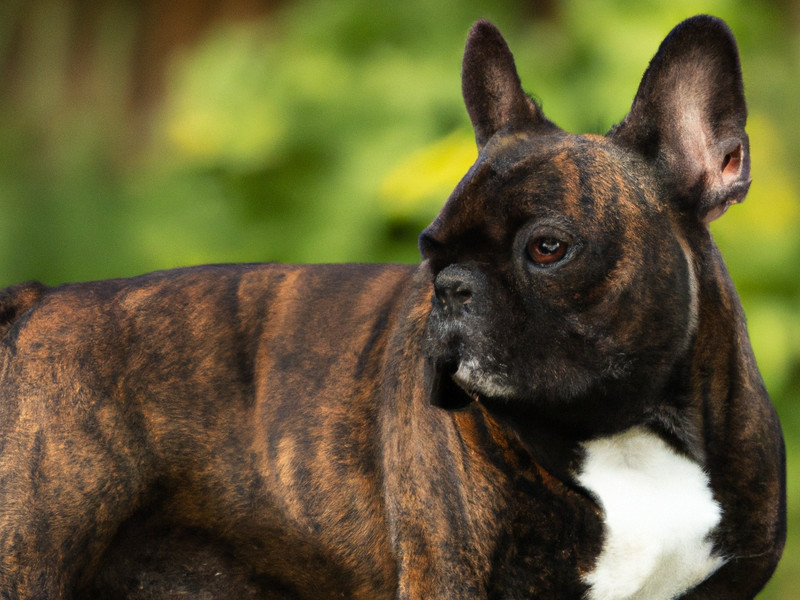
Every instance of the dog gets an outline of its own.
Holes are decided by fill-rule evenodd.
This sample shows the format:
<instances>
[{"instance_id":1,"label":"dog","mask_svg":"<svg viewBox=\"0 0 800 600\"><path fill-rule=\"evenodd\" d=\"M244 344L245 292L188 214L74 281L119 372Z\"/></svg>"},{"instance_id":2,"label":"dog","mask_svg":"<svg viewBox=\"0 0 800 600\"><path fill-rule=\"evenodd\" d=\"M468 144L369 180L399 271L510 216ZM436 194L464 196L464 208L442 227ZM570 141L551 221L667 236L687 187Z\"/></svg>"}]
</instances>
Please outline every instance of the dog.
<instances>
[{"instance_id":1,"label":"dog","mask_svg":"<svg viewBox=\"0 0 800 600\"><path fill-rule=\"evenodd\" d=\"M221 265L176 269L133 278L56 286L24 282L0 294L0 595L3 599L139 598L586 599L751 599L769 579L781 555L786 527L784 448L780 426L757 369L738 298L707 225L745 197L751 178L746 112L737 47L724 22L698 15L670 32L648 67L627 117L605 136L568 134L554 125L521 89L512 54L496 27L480 20L469 33L462 67L463 93L480 156L419 240L421 265Z\"/></svg>"}]
</instances>

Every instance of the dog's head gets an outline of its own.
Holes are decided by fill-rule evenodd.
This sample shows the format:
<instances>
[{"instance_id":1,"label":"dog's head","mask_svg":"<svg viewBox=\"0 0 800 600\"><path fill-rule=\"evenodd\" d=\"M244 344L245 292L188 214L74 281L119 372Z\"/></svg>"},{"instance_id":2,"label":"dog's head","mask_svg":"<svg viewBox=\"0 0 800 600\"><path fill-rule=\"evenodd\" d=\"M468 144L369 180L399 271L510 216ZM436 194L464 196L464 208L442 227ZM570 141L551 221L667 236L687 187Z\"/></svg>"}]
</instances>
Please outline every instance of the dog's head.
<instances>
[{"instance_id":1,"label":"dog's head","mask_svg":"<svg viewBox=\"0 0 800 600\"><path fill-rule=\"evenodd\" d=\"M718 19L702 16L684 21L665 39L644 76L628 116L605 136L567 134L553 124L522 90L511 53L498 30L488 22L478 22L470 32L463 61L463 93L479 147L478 159L457 187L436 219L420 236L420 248L435 280L426 341L433 404L453 408L475 399L544 411L553 416L583 414L587 421L639 414L690 345L698 320L698 271L711 244L706 224L743 199L749 185L749 147L745 131L746 111L736 43L727 27Z\"/></svg>"}]
</instances>

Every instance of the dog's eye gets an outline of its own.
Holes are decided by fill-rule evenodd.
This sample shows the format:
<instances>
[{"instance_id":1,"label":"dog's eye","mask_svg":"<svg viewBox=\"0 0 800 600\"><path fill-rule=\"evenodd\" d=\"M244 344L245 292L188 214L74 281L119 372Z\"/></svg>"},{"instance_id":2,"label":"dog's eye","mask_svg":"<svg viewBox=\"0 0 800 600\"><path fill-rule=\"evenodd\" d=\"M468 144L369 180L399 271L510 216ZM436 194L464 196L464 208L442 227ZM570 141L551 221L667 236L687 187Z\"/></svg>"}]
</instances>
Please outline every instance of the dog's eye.
<instances>
[{"instance_id":1,"label":"dog's eye","mask_svg":"<svg viewBox=\"0 0 800 600\"><path fill-rule=\"evenodd\" d=\"M530 258L535 264L543 266L550 265L559 261L565 256L568 247L566 243L554 237L543 236L533 238L528 242L527 251Z\"/></svg>"}]
</instances>

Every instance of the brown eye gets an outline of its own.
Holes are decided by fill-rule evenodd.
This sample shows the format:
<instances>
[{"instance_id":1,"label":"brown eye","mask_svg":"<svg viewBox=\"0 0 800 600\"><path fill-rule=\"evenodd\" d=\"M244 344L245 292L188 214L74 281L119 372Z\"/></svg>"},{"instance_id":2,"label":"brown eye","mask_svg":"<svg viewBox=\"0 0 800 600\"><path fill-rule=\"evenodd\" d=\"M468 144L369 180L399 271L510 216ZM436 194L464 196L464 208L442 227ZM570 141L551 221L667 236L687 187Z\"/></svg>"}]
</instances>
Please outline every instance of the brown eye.
<instances>
[{"instance_id":1,"label":"brown eye","mask_svg":"<svg viewBox=\"0 0 800 600\"><path fill-rule=\"evenodd\" d=\"M544 266L552 264L562 259L565 255L568 247L566 243L554 237L537 237L532 239L528 242L527 249L530 258L535 264Z\"/></svg>"}]
</instances>

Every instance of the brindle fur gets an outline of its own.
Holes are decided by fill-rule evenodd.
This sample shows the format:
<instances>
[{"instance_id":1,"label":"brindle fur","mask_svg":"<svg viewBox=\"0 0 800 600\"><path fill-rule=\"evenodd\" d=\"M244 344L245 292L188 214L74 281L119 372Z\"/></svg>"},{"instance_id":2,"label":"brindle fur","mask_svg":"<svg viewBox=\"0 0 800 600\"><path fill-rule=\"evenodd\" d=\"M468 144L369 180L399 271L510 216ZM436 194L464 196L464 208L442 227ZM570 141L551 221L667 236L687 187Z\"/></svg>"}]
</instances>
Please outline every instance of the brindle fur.
<instances>
[{"instance_id":1,"label":"brindle fur","mask_svg":"<svg viewBox=\"0 0 800 600\"><path fill-rule=\"evenodd\" d=\"M557 129L521 91L510 53L493 25L480 21L471 32L464 61L464 94L481 155L421 240L422 265L205 266L50 289L30 282L0 293L0 598L52 598L430 598L579 599L603 542L602 509L571 477L583 440L644 423L706 468L724 516L714 544L728 563L684 598L751 599L772 573L782 550L785 528L783 445L779 426L753 359L738 298L704 222L742 198L750 180L736 45L723 23L701 16L675 29L652 62L629 117L606 137L569 135ZM574 237L576 256L545 275L517 262L529 228L551 218ZM515 397L496 397L454 385L446 368L469 352L497 359L491 367L507 381ZM714 143L686 149L686 123L667 114L716 101L700 81L731 89L702 124ZM469 285L470 316L451 322L442 304L443 288L455 278ZM696 100L661 92L681 88L687 76Z\"/></svg>"}]
</instances>

